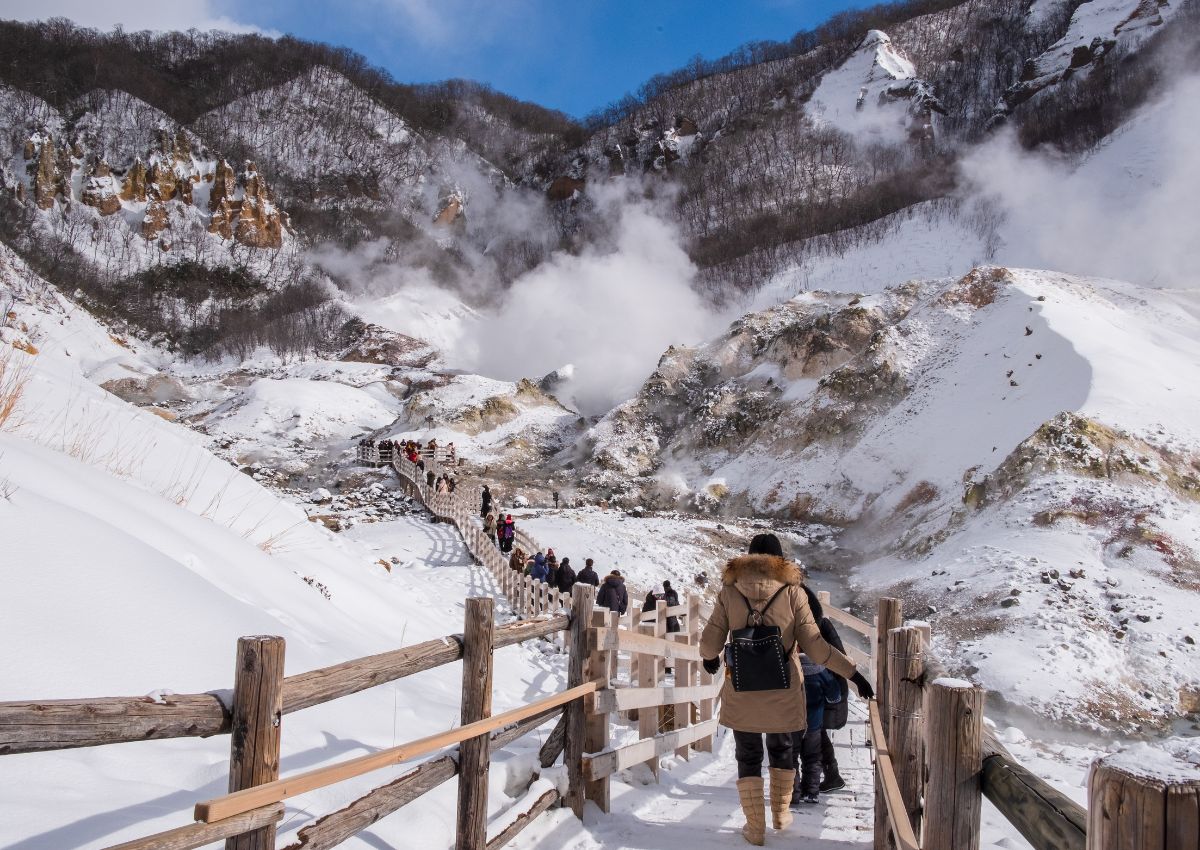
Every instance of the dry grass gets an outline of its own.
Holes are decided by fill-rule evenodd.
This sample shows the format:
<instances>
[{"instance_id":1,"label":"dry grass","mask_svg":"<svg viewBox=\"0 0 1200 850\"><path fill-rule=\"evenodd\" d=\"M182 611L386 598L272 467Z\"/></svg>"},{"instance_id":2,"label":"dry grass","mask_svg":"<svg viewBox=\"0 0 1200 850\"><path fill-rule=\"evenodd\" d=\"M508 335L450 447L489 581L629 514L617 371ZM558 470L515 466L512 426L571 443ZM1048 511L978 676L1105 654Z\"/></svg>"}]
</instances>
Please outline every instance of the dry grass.
<instances>
[{"instance_id":1,"label":"dry grass","mask_svg":"<svg viewBox=\"0 0 1200 850\"><path fill-rule=\"evenodd\" d=\"M23 357L19 357L12 348L4 348L0 353L0 431L11 431L19 427L21 423L20 413L21 401L31 375L29 361Z\"/></svg>"},{"instance_id":2,"label":"dry grass","mask_svg":"<svg viewBox=\"0 0 1200 850\"><path fill-rule=\"evenodd\" d=\"M922 481L917 484L901 499L896 508L895 513L901 514L915 506L928 504L938 497L938 491L935 485L927 481Z\"/></svg>"}]
</instances>

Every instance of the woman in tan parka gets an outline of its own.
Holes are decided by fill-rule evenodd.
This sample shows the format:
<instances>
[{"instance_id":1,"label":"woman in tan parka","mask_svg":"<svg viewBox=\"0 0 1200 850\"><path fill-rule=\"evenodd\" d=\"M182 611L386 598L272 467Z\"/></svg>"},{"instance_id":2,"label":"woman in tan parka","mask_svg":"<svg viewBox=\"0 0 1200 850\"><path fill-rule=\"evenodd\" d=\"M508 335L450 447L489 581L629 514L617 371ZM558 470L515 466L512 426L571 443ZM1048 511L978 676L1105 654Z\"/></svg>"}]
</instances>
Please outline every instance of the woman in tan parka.
<instances>
[{"instance_id":1,"label":"woman in tan parka","mask_svg":"<svg viewBox=\"0 0 1200 850\"><path fill-rule=\"evenodd\" d=\"M721 693L720 724L733 730L738 768L738 793L747 822L742 834L749 843L760 847L765 841L764 786L762 775L764 733L770 772L770 804L774 829L782 830L792 822L789 804L792 793L795 763L792 751L792 733L804 730L807 714L802 671L798 655L802 650L810 659L853 681L862 697L870 699L874 692L851 660L825 642L814 619L802 586L803 578L799 565L784 559L779 539L773 534L759 534L752 540L748 554L730 560L722 572L723 585L701 638L700 650L705 668L712 674L719 669L721 653L731 630L747 627L752 607L762 613L761 625L780 627L783 645L790 662L790 688L736 692L728 670Z\"/></svg>"}]
</instances>

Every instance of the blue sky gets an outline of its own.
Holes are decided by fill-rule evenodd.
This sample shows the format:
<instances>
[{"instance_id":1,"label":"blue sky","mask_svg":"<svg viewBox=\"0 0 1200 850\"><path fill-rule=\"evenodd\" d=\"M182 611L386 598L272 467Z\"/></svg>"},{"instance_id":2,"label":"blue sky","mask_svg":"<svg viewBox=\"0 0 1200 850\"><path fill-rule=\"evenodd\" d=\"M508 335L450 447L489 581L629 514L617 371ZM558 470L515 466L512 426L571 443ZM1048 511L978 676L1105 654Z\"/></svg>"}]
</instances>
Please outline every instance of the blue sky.
<instances>
[{"instance_id":1,"label":"blue sky","mask_svg":"<svg viewBox=\"0 0 1200 850\"><path fill-rule=\"evenodd\" d=\"M582 0L257 0L34 0L0 0L0 17L28 19L62 16L99 29L122 23L127 30L204 28L257 29L343 45L358 51L405 83L460 77L486 82L500 90L580 117L632 91L653 74L678 68L698 53L712 59L749 40L787 40L798 30L812 27L841 9L868 4L849 0L738 0L731 2L660 0L649 2Z\"/></svg>"}]
</instances>

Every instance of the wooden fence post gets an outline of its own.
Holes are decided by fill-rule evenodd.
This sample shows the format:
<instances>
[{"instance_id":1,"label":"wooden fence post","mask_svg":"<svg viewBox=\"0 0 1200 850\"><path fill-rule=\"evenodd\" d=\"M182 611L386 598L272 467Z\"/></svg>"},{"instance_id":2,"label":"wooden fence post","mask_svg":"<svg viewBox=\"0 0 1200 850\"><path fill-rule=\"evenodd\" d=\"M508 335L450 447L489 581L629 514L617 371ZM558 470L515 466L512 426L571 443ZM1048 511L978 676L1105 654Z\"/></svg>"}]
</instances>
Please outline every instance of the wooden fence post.
<instances>
[{"instance_id":1,"label":"wooden fence post","mask_svg":"<svg viewBox=\"0 0 1200 850\"><path fill-rule=\"evenodd\" d=\"M492 709L494 615L494 599L490 597L473 597L466 600L463 639L463 665L461 719L462 726L491 717ZM486 823L488 799L488 778L490 763L489 736L485 734L462 742L460 746L456 843L456 850L483 850L486 846Z\"/></svg>"},{"instance_id":2,"label":"wooden fence post","mask_svg":"<svg viewBox=\"0 0 1200 850\"><path fill-rule=\"evenodd\" d=\"M876 639L873 649L873 657L876 670L876 698L879 705L880 720L886 736L890 717L889 702L888 656L887 637L889 630L902 626L902 608L900 599L882 596L877 602ZM881 780L877 769L875 777L875 813L874 850L886 850L894 845L892 841L888 825L885 797Z\"/></svg>"},{"instance_id":3,"label":"wooden fence post","mask_svg":"<svg viewBox=\"0 0 1200 850\"><path fill-rule=\"evenodd\" d=\"M699 647L702 630L700 622L700 597L696 595L689 595L688 627L692 645ZM710 698L700 700L697 707L697 724L702 723L713 718L715 699ZM704 670L702 660L695 663L700 685L705 686L712 684L716 677ZM692 745L697 752L713 752L714 736L709 736L698 741ZM718 675L723 675L723 671L718 670Z\"/></svg>"},{"instance_id":4,"label":"wooden fence post","mask_svg":"<svg viewBox=\"0 0 1200 850\"><path fill-rule=\"evenodd\" d=\"M1116 753L1092 762L1088 779L1087 850L1198 850L1200 846L1200 773L1193 764L1161 754L1149 764L1146 759L1123 753Z\"/></svg>"},{"instance_id":5,"label":"wooden fence post","mask_svg":"<svg viewBox=\"0 0 1200 850\"><path fill-rule=\"evenodd\" d=\"M597 681L598 691L610 687L612 671L617 654L616 650L603 650L593 646L589 655L587 669L587 679ZM610 715L591 713L587 720L584 747L585 752L599 752L609 747ZM586 798L595 802L602 812L609 813L611 808L609 777L586 782ZM606 626L612 633L618 629L619 613L603 609L592 612L593 625ZM593 702L595 698L589 698L589 702Z\"/></svg>"},{"instance_id":6,"label":"wooden fence post","mask_svg":"<svg viewBox=\"0 0 1200 850\"><path fill-rule=\"evenodd\" d=\"M685 688L693 686L694 678L693 672L694 662L677 658L673 660L674 668L673 684L675 688ZM674 713L672 729L679 730L687 727L692 721L692 705L690 701L673 704ZM686 645L690 643L690 636L687 632L673 633L671 637L675 642ZM691 748L687 743L676 749L677 756L689 761Z\"/></svg>"},{"instance_id":7,"label":"wooden fence post","mask_svg":"<svg viewBox=\"0 0 1200 850\"><path fill-rule=\"evenodd\" d=\"M657 686L658 658L650 654L638 654L638 675L637 686L643 688L652 688ZM658 730L658 710L654 707L638 709L638 719L639 739L654 738ZM650 769L656 780L659 778L658 761L657 755L644 762ZM636 631L644 635L655 636L655 624L638 625Z\"/></svg>"},{"instance_id":8,"label":"wooden fence post","mask_svg":"<svg viewBox=\"0 0 1200 850\"><path fill-rule=\"evenodd\" d=\"M915 834L920 835L924 783L923 736L924 729L922 676L924 672L923 637L919 628L906 627L888 631L889 708L890 718L888 735L888 749L895 769L902 798Z\"/></svg>"},{"instance_id":9,"label":"wooden fence post","mask_svg":"<svg viewBox=\"0 0 1200 850\"><path fill-rule=\"evenodd\" d=\"M229 792L238 791L279 779L279 771L285 639L277 636L247 636L238 639L232 714L229 780ZM226 850L275 850L276 825L272 823L252 831L226 839Z\"/></svg>"},{"instance_id":10,"label":"wooden fence post","mask_svg":"<svg viewBox=\"0 0 1200 850\"><path fill-rule=\"evenodd\" d=\"M925 748L928 777L925 794L925 822L923 850L978 850L980 843L984 691L964 681L942 678L928 684L925 694Z\"/></svg>"},{"instance_id":11,"label":"wooden fence post","mask_svg":"<svg viewBox=\"0 0 1200 850\"><path fill-rule=\"evenodd\" d=\"M564 751L564 760L568 775L568 786L566 801L577 817L582 819L585 796L583 773L583 755L585 751L591 698L570 703L563 709L566 720L566 741ZM594 603L595 588L580 581L573 586L568 665L568 687L575 687L584 683L587 677L595 675L598 671L591 669L593 665L587 663L591 648L589 639Z\"/></svg>"}]
</instances>

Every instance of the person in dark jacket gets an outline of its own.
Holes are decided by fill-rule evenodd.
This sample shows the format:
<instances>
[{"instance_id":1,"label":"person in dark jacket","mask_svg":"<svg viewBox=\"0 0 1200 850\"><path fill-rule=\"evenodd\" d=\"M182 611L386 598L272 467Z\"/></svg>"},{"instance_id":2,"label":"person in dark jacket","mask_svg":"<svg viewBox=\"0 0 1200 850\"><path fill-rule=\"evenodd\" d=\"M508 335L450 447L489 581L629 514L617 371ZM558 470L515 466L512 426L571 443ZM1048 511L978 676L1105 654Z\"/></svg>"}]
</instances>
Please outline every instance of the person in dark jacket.
<instances>
[{"instance_id":1,"label":"person in dark jacket","mask_svg":"<svg viewBox=\"0 0 1200 850\"><path fill-rule=\"evenodd\" d=\"M585 560L585 568L577 573L576 581L594 586L598 586L600 582L599 577L594 568L594 563L593 559L589 558Z\"/></svg>"},{"instance_id":2,"label":"person in dark jacket","mask_svg":"<svg viewBox=\"0 0 1200 850\"><path fill-rule=\"evenodd\" d=\"M614 569L602 582L596 598L596 605L615 611L622 615L626 613L628 606L628 595L624 580L619 571Z\"/></svg>"},{"instance_id":3,"label":"person in dark jacket","mask_svg":"<svg viewBox=\"0 0 1200 850\"><path fill-rule=\"evenodd\" d=\"M821 794L843 789L846 783L840 774L833 743L829 735L829 731L844 728L848 719L849 683L845 678L828 670L838 693L828 695L822 725L820 743L820 759L823 776L819 788ZM815 593L805 586L814 616L825 641L844 654L845 647L832 621L824 615L823 608Z\"/></svg>"},{"instance_id":4,"label":"person in dark jacket","mask_svg":"<svg viewBox=\"0 0 1200 850\"><path fill-rule=\"evenodd\" d=\"M482 489L481 500L481 516L485 517L492 511L493 498L489 486L485 484Z\"/></svg>"},{"instance_id":5,"label":"person in dark jacket","mask_svg":"<svg viewBox=\"0 0 1200 850\"><path fill-rule=\"evenodd\" d=\"M672 589L668 594L669 582L664 583L648 593L642 607L642 613L650 613L655 611L659 600L664 601L668 607L678 606L678 595ZM678 616L669 615L666 622L666 632L671 633L682 631Z\"/></svg>"},{"instance_id":6,"label":"person in dark jacket","mask_svg":"<svg viewBox=\"0 0 1200 850\"><path fill-rule=\"evenodd\" d=\"M564 557L561 562L558 575L558 587L561 592L570 595L573 587L577 580L576 574L574 570L571 566L569 557Z\"/></svg>"},{"instance_id":7,"label":"person in dark jacket","mask_svg":"<svg viewBox=\"0 0 1200 850\"><path fill-rule=\"evenodd\" d=\"M537 552L527 566L526 572L535 582L546 582L548 575L546 557L544 553Z\"/></svg>"},{"instance_id":8,"label":"person in dark jacket","mask_svg":"<svg viewBox=\"0 0 1200 850\"><path fill-rule=\"evenodd\" d=\"M500 539L502 552L507 553L511 553L515 536L515 523L511 514L507 514L503 522L499 524L498 534Z\"/></svg>"}]
</instances>

